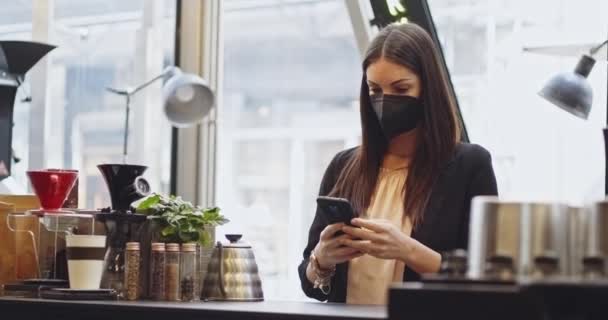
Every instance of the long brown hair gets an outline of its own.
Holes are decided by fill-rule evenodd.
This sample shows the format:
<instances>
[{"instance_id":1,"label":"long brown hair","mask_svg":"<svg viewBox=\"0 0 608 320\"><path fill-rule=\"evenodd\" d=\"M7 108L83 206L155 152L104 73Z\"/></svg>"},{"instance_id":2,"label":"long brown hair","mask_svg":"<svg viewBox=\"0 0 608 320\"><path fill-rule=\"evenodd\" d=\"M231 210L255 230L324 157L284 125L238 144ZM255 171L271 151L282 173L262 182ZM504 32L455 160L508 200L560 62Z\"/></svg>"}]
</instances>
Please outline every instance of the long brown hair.
<instances>
[{"instance_id":1,"label":"long brown hair","mask_svg":"<svg viewBox=\"0 0 608 320\"><path fill-rule=\"evenodd\" d=\"M421 222L434 184L438 177L442 166L448 162L460 137L460 128L456 113L455 103L448 90L447 77L439 62L439 55L431 38L425 30L414 24L390 25L381 30L370 44L363 61L363 76L360 93L360 110L362 130L362 144L343 169L330 195L348 198L357 213L361 214L370 204L376 185L382 160L388 148L389 143L382 133L381 127L372 107L365 73L369 65L383 58L411 69L420 77L422 89L420 98L424 109L424 116L418 126L419 132L413 157L404 189L404 214L408 215L416 227Z\"/></svg>"}]
</instances>

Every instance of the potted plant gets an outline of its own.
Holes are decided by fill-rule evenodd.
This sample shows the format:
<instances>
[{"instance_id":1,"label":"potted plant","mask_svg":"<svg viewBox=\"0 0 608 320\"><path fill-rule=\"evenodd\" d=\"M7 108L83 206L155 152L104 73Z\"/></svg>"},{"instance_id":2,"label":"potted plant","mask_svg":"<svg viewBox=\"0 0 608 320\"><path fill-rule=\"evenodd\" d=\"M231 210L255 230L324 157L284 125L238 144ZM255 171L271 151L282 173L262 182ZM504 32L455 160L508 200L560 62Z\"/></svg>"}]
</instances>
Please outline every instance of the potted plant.
<instances>
[{"instance_id":1,"label":"potted plant","mask_svg":"<svg viewBox=\"0 0 608 320\"><path fill-rule=\"evenodd\" d=\"M215 228L230 221L220 213L220 208L203 208L199 206L194 206L191 202L185 201L180 197L174 196L165 196L158 194L153 194L138 204L137 212L148 216L148 221L140 241L142 245L142 258L146 261L149 255L151 242L180 243L197 242L199 249L198 272L200 280L196 289L199 293L207 271L208 264L212 254L215 242ZM149 270L143 267L142 272L147 280ZM142 289L147 293L147 285ZM149 265L144 262L144 266Z\"/></svg>"},{"instance_id":2,"label":"potted plant","mask_svg":"<svg viewBox=\"0 0 608 320\"><path fill-rule=\"evenodd\" d=\"M159 194L153 194L141 202L137 208L137 212L148 215L148 219L157 222L160 241L165 242L185 243L190 242L196 242L202 247L208 247L213 246L214 242L215 227L222 225L230 221L220 213L220 208L203 208L199 206L194 206L191 202L185 201L180 197L172 196L163 196Z\"/></svg>"}]
</instances>

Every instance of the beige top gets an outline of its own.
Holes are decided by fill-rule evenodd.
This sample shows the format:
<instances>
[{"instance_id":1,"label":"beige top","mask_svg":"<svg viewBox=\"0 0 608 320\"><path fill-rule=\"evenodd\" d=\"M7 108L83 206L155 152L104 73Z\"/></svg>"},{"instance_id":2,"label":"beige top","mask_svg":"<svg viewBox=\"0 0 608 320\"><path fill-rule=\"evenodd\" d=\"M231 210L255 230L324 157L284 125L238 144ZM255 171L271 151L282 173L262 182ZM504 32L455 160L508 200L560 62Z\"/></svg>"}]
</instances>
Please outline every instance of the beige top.
<instances>
[{"instance_id":1,"label":"beige top","mask_svg":"<svg viewBox=\"0 0 608 320\"><path fill-rule=\"evenodd\" d=\"M379 259L369 255L365 255L349 261L349 268L347 286L347 294L346 303L351 304L369 304L382 305L387 303L388 289L392 282L402 282L405 265L402 261ZM364 218L384 220L388 221L402 229L405 234L410 235L412 228L410 218L404 218L403 209L403 192L407 174L407 167L402 166L391 169L381 168L376 189ZM384 164L388 163L385 158Z\"/></svg>"}]
</instances>

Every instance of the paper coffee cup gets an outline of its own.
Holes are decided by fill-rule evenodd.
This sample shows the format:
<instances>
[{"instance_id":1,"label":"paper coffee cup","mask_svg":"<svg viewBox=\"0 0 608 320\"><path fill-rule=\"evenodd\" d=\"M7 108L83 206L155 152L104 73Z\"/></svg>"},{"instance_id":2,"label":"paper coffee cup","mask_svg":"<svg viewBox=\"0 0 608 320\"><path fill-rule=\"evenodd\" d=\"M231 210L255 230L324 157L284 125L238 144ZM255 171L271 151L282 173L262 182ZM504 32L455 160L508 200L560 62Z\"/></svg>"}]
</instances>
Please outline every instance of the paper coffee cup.
<instances>
[{"instance_id":1,"label":"paper coffee cup","mask_svg":"<svg viewBox=\"0 0 608 320\"><path fill-rule=\"evenodd\" d=\"M106 236L94 235L66 235L66 249L68 264L68 272L70 285L70 289L91 290L99 289L103 272L104 259L105 253Z\"/></svg>"}]
</instances>

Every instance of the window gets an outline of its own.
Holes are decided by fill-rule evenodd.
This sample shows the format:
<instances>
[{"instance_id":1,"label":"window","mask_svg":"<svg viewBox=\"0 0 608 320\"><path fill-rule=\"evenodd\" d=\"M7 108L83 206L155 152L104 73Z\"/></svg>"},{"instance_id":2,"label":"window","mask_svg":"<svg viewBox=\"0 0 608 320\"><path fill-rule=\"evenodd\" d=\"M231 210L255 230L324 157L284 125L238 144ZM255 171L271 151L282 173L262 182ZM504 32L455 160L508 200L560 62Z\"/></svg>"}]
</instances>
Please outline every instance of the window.
<instances>
[{"instance_id":1,"label":"window","mask_svg":"<svg viewBox=\"0 0 608 320\"><path fill-rule=\"evenodd\" d=\"M218 142L217 203L232 220L221 231L243 233L245 239L254 247L262 278L266 297L273 299L299 299L304 297L300 288L297 271L308 236L308 230L315 213L316 197L322 176L332 157L339 151L358 144L360 134L358 96L361 76L359 55L344 0L311 1L250 1L228 0L224 3L224 59L223 102L219 109Z\"/></svg>"},{"instance_id":2,"label":"window","mask_svg":"<svg viewBox=\"0 0 608 320\"><path fill-rule=\"evenodd\" d=\"M553 74L574 69L578 57L551 56L525 51L524 48L538 48L543 46L599 44L606 39L608 28L604 13L608 11L608 2L601 0L568 1L564 0L470 0L466 1L446 0L428 0L471 141L483 145L492 152L500 193L506 198L557 200L579 205L603 195L604 179L602 129L606 123L606 61L598 61L589 78L595 94L592 112L588 121L578 119L557 108L536 94Z\"/></svg>"},{"instance_id":3,"label":"window","mask_svg":"<svg viewBox=\"0 0 608 320\"><path fill-rule=\"evenodd\" d=\"M32 1L14 1L4 6L0 16L0 39L32 40L32 25L45 26L45 15L51 18L48 23L48 42L58 47L48 55L46 72L36 73L37 79L32 79L31 72L27 81L43 85L44 102L33 105L40 97L34 96L31 105L23 104L15 106L14 150L23 161L13 167L13 175L24 188L28 185L25 171L29 168L52 167L79 169L80 173L79 188L80 207L97 208L109 206L109 194L96 165L103 163L121 163L125 110L125 98L106 92L105 87L123 88L141 83L159 74L165 66L173 64L175 31L176 0L130 1L108 0L56 0L37 2L55 5L46 12L39 12L42 6L32 8ZM136 94L132 102L129 150L129 163L149 165L146 176L155 191L169 193L171 128L161 109L160 82ZM33 126L29 115L30 111L38 113L41 108L45 112L44 127ZM34 148L44 149L43 158L29 156ZM34 84L25 84L18 94L27 95ZM32 21L32 16L39 20Z\"/></svg>"}]
</instances>

